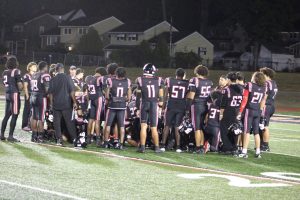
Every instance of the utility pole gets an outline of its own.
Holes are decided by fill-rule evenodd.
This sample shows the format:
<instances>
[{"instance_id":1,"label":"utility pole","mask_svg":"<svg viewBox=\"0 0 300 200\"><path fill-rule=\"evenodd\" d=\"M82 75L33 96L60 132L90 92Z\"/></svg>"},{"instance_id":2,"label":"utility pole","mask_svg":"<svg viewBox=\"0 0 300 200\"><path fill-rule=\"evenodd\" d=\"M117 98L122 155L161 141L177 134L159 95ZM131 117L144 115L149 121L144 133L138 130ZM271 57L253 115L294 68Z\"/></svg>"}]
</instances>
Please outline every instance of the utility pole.
<instances>
[{"instance_id":1,"label":"utility pole","mask_svg":"<svg viewBox=\"0 0 300 200\"><path fill-rule=\"evenodd\" d=\"M172 35L173 21L172 17L171 16L170 23L170 30L169 35L170 33L169 44L169 55L171 58L172 54Z\"/></svg>"},{"instance_id":2,"label":"utility pole","mask_svg":"<svg viewBox=\"0 0 300 200\"><path fill-rule=\"evenodd\" d=\"M165 0L161 0L162 8L162 16L164 21L168 20L167 19L166 12L166 4Z\"/></svg>"}]
</instances>

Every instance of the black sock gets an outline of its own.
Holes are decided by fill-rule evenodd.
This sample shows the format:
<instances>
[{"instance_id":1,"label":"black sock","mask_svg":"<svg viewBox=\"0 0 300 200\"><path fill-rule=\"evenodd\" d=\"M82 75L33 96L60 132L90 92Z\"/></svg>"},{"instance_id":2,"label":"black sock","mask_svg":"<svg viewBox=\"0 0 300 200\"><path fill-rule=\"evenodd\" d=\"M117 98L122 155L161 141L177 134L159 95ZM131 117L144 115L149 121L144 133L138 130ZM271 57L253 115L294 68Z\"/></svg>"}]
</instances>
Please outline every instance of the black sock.
<instances>
[{"instance_id":1,"label":"black sock","mask_svg":"<svg viewBox=\"0 0 300 200\"><path fill-rule=\"evenodd\" d=\"M140 145L141 150L142 149L145 149L145 145Z\"/></svg>"},{"instance_id":2,"label":"black sock","mask_svg":"<svg viewBox=\"0 0 300 200\"><path fill-rule=\"evenodd\" d=\"M204 148L203 145L199 145L201 146L198 148L203 149Z\"/></svg>"}]
</instances>

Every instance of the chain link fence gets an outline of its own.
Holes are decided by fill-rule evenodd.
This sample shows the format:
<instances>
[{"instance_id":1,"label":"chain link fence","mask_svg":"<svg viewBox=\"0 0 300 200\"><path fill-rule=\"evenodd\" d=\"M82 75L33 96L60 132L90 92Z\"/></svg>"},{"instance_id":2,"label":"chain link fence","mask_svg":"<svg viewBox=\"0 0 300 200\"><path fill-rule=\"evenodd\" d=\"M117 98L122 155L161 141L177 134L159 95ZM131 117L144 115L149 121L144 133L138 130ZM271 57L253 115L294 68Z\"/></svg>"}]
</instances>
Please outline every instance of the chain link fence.
<instances>
[{"instance_id":1,"label":"chain link fence","mask_svg":"<svg viewBox=\"0 0 300 200\"><path fill-rule=\"evenodd\" d=\"M65 65L69 65L67 66L73 65L82 67L83 66L96 66L105 65L106 61L104 57L102 56L86 55L82 55L67 53L67 54L51 52L32 52L32 54L30 55L24 56L18 55L18 58L19 62L25 64L32 61L38 62L39 61L45 61L48 63L62 63Z\"/></svg>"}]
</instances>

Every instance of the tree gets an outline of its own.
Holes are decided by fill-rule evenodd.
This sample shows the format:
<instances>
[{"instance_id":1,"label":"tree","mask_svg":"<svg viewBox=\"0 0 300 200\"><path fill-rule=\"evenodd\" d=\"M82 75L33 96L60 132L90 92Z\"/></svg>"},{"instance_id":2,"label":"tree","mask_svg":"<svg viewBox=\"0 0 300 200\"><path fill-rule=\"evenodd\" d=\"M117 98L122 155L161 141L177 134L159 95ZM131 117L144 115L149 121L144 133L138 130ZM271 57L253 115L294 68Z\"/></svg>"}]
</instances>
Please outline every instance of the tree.
<instances>
[{"instance_id":1,"label":"tree","mask_svg":"<svg viewBox=\"0 0 300 200\"><path fill-rule=\"evenodd\" d=\"M201 62L202 58L193 52L184 53L182 52L177 52L175 55L175 57L176 67L187 68L195 67L197 65Z\"/></svg>"},{"instance_id":2,"label":"tree","mask_svg":"<svg viewBox=\"0 0 300 200\"><path fill-rule=\"evenodd\" d=\"M160 38L159 37L158 42L153 52L153 62L156 66L161 67L168 67L170 59L169 52L168 44L164 38Z\"/></svg>"},{"instance_id":3,"label":"tree","mask_svg":"<svg viewBox=\"0 0 300 200\"><path fill-rule=\"evenodd\" d=\"M103 55L103 45L101 40L99 36L97 31L92 27L88 29L88 33L80 38L80 40L75 49L78 53L86 55L88 54L91 55Z\"/></svg>"},{"instance_id":4,"label":"tree","mask_svg":"<svg viewBox=\"0 0 300 200\"><path fill-rule=\"evenodd\" d=\"M150 46L149 42L144 40L145 41L142 41L140 45L133 49L132 54L133 55L132 58L136 66L142 66L146 63L153 62L153 55L152 50Z\"/></svg>"}]
</instances>

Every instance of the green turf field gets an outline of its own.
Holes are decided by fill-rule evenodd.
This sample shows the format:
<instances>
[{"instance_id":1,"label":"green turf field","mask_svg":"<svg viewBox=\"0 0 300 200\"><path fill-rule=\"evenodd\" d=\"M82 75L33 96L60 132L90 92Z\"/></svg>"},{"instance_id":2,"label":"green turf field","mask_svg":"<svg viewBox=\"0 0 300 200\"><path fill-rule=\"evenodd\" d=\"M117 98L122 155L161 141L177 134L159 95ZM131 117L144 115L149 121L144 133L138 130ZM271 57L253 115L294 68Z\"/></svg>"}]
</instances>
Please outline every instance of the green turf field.
<instances>
[{"instance_id":1,"label":"green turf field","mask_svg":"<svg viewBox=\"0 0 300 200\"><path fill-rule=\"evenodd\" d=\"M135 152L136 148L129 148L125 151L99 149L91 146L85 151L68 148L62 148L51 145L39 145L29 143L30 134L20 130L20 118L16 130L16 136L24 142L15 144L0 141L0 199L242 199L299 199L300 193L300 124L271 123L272 138L270 143L272 152L263 154L263 159L254 159L252 150L248 159L241 159L223 155L213 154L208 154L201 156L195 154L168 152L158 155L149 150L146 154L139 154ZM263 172L281 172L298 173L297 181L287 183L278 178L270 180L260 174ZM4 108L4 102L0 100L0 117L3 118ZM223 176L223 177L185 178L197 174L201 176ZM228 178L233 180L230 186ZM172 166L167 163L178 164ZM286 183L290 186L281 186ZM251 182L250 186L247 180ZM262 185L267 183L271 185Z\"/></svg>"}]
</instances>

